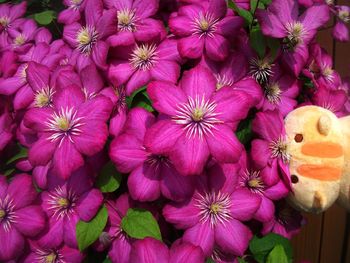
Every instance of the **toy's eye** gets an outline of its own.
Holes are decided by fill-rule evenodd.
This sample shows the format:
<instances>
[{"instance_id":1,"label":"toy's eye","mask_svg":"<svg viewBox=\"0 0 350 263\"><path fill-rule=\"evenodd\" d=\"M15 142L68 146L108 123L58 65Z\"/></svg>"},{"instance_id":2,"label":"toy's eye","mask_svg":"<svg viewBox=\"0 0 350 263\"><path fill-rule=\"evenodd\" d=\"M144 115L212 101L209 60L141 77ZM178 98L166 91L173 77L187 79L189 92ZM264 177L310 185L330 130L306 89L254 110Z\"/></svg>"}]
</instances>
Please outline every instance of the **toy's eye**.
<instances>
[{"instance_id":1,"label":"toy's eye","mask_svg":"<svg viewBox=\"0 0 350 263\"><path fill-rule=\"evenodd\" d=\"M291 182L294 184L298 183L299 180L297 176L293 174L292 176L291 174Z\"/></svg>"},{"instance_id":2,"label":"toy's eye","mask_svg":"<svg viewBox=\"0 0 350 263\"><path fill-rule=\"evenodd\" d=\"M296 134L294 138L295 142L299 143L303 141L303 135L301 134Z\"/></svg>"}]
</instances>

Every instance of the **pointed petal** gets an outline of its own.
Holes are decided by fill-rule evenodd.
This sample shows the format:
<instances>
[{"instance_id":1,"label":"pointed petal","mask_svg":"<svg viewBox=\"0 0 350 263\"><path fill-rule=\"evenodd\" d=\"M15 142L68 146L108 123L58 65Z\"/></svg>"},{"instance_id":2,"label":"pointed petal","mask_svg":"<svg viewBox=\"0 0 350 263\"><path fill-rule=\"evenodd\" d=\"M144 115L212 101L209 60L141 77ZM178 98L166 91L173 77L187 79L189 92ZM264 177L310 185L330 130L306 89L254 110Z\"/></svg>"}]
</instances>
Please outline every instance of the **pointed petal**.
<instances>
[{"instance_id":1,"label":"pointed petal","mask_svg":"<svg viewBox=\"0 0 350 263\"><path fill-rule=\"evenodd\" d=\"M30 237L34 237L44 229L46 223L46 219L44 213L41 208L40 206L27 206L15 211L16 212L16 229L24 235Z\"/></svg>"},{"instance_id":2,"label":"pointed petal","mask_svg":"<svg viewBox=\"0 0 350 263\"><path fill-rule=\"evenodd\" d=\"M199 37L195 35L194 35L189 36L184 38L181 38L178 42L178 49L181 56L185 58L196 59L201 57L203 53L204 43L204 39Z\"/></svg>"},{"instance_id":3,"label":"pointed petal","mask_svg":"<svg viewBox=\"0 0 350 263\"><path fill-rule=\"evenodd\" d=\"M139 240L134 243L131 250L130 257L130 262L147 263L152 263L157 262L162 263L166 263L168 262L169 254L167 246L163 243L158 240L151 238L146 237L145 239Z\"/></svg>"},{"instance_id":4,"label":"pointed petal","mask_svg":"<svg viewBox=\"0 0 350 263\"><path fill-rule=\"evenodd\" d=\"M88 191L81 196L80 196L79 200L77 204L77 211L79 216L81 220L88 221L90 221L97 213L103 201L103 196L101 192L97 189L93 189L89 191Z\"/></svg>"},{"instance_id":5,"label":"pointed petal","mask_svg":"<svg viewBox=\"0 0 350 263\"><path fill-rule=\"evenodd\" d=\"M18 256L19 252L23 251L25 243L25 242L22 236L16 229L17 228L13 228L12 227L10 231L6 231L2 226L0 229L0 240L1 244L0 249L0 260L4 262L6 262L9 260L14 259Z\"/></svg>"},{"instance_id":6,"label":"pointed petal","mask_svg":"<svg viewBox=\"0 0 350 263\"><path fill-rule=\"evenodd\" d=\"M34 187L30 176L26 174L21 174L16 176L15 176L9 185L7 191L8 194L13 201L14 206L18 209L27 206L33 202L37 196L37 193Z\"/></svg>"},{"instance_id":7,"label":"pointed petal","mask_svg":"<svg viewBox=\"0 0 350 263\"><path fill-rule=\"evenodd\" d=\"M185 229L192 227L199 223L199 215L200 211L198 207L196 207L195 202L195 200L190 200L185 202L179 203L171 203L166 205L163 209L163 215L166 220L167 221L174 225L176 228Z\"/></svg>"},{"instance_id":8,"label":"pointed petal","mask_svg":"<svg viewBox=\"0 0 350 263\"><path fill-rule=\"evenodd\" d=\"M239 220L246 221L251 219L259 207L261 202L261 198L258 196L245 189L238 189L231 194L232 205L230 209L232 217Z\"/></svg>"}]
</instances>

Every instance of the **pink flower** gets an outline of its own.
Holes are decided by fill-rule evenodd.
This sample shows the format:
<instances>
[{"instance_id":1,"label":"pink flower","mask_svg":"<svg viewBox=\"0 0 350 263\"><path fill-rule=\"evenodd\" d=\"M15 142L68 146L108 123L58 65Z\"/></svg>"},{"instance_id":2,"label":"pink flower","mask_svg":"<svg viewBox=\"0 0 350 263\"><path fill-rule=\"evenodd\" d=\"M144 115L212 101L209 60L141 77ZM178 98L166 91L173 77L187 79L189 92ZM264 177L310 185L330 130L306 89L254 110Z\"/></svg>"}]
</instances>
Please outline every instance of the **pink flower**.
<instances>
[{"instance_id":1,"label":"pink flower","mask_svg":"<svg viewBox=\"0 0 350 263\"><path fill-rule=\"evenodd\" d=\"M157 13L159 4L159 0L127 0L123 1L113 0L105 0L106 7L117 11L117 26L118 32L107 39L111 46L125 46L132 45L137 42L158 42L166 37L166 31L162 22L151 17Z\"/></svg>"},{"instance_id":2,"label":"pink flower","mask_svg":"<svg viewBox=\"0 0 350 263\"><path fill-rule=\"evenodd\" d=\"M106 230L104 230L108 232L103 232L103 235L100 237L99 242L102 246L110 245L108 253L109 258L114 262L123 263L129 263L132 241L133 243L133 239L128 236L121 228L121 222L122 218L126 215L128 208L135 206L131 198L129 198L128 194L125 193L120 196L114 201L109 200L105 203L108 210L108 214L109 216Z\"/></svg>"},{"instance_id":3,"label":"pink flower","mask_svg":"<svg viewBox=\"0 0 350 263\"><path fill-rule=\"evenodd\" d=\"M5 4L1 4L0 7L0 34L1 34L0 38L6 37L6 35L10 30L11 32L11 27L16 26L22 23L23 21L24 20L20 18L25 14L27 5L26 1L16 5Z\"/></svg>"},{"instance_id":4,"label":"pink flower","mask_svg":"<svg viewBox=\"0 0 350 263\"><path fill-rule=\"evenodd\" d=\"M167 246L162 242L152 238L146 238L135 242L132 247L130 258L130 262L149 263L157 262L162 263L185 263L190 262L197 263L201 263L205 261L205 258L202 251L200 247L191 244L186 242L181 243L176 241L169 250Z\"/></svg>"},{"instance_id":5,"label":"pink flower","mask_svg":"<svg viewBox=\"0 0 350 263\"><path fill-rule=\"evenodd\" d=\"M26 174L15 175L9 184L4 176L0 176L0 244L0 260L5 262L9 260L18 258L24 249L25 243L25 238L33 238L41 232L45 226L45 216L40 206L33 204L37 196L37 193L32 183L30 176Z\"/></svg>"},{"instance_id":6,"label":"pink flower","mask_svg":"<svg viewBox=\"0 0 350 263\"><path fill-rule=\"evenodd\" d=\"M265 235L272 232L283 236L289 239L291 239L294 235L298 234L301 228L306 222L302 215L297 211L292 208L283 201L279 201L281 202L276 203L276 207L274 219L264 223L261 231L263 235Z\"/></svg>"},{"instance_id":7,"label":"pink flower","mask_svg":"<svg viewBox=\"0 0 350 263\"><path fill-rule=\"evenodd\" d=\"M197 67L184 73L179 86L163 81L156 81L149 84L147 90L155 109L163 115L162 119L158 121L147 131L145 139L145 145L152 153L169 155L170 160L181 174L188 175L201 173L206 162L210 155L222 162L233 162L237 161L242 150L242 146L234 135L233 129L238 123L242 119L246 116L251 105L251 101L245 93L237 91L228 87L223 88L216 92L216 79L208 69L201 67Z\"/></svg>"},{"instance_id":8,"label":"pink flower","mask_svg":"<svg viewBox=\"0 0 350 263\"><path fill-rule=\"evenodd\" d=\"M78 21L81 19L81 13L83 13L87 0L63 0L64 5L68 7L61 12L60 12L57 19L59 23L68 24Z\"/></svg>"},{"instance_id":9,"label":"pink flower","mask_svg":"<svg viewBox=\"0 0 350 263\"><path fill-rule=\"evenodd\" d=\"M49 219L48 225L46 229L38 239L38 245L50 248L60 247L62 243L72 248L77 248L76 233L76 225L79 220L89 221L95 216L103 202L103 194L97 189L93 188L93 181L88 172L86 167L83 167L73 174L69 179L65 181L51 174L48 178L48 190L41 192L42 207Z\"/></svg>"},{"instance_id":10,"label":"pink flower","mask_svg":"<svg viewBox=\"0 0 350 263\"><path fill-rule=\"evenodd\" d=\"M25 263L42 262L53 262L57 262L78 263L83 262L84 256L79 250L63 245L56 247L44 246L40 246L35 242L31 242L30 253L24 257L23 257L21 262Z\"/></svg>"},{"instance_id":11,"label":"pink flower","mask_svg":"<svg viewBox=\"0 0 350 263\"><path fill-rule=\"evenodd\" d=\"M20 53L24 53L33 45L32 41L33 41L37 30L37 26L34 20L28 20L30 19L26 20L18 26L14 28L12 28L9 32L9 37L7 47L14 50L15 52Z\"/></svg>"},{"instance_id":12,"label":"pink flower","mask_svg":"<svg viewBox=\"0 0 350 263\"><path fill-rule=\"evenodd\" d=\"M273 219L275 209L274 204L274 200L278 200L283 198L288 195L289 191L284 184L279 178L278 170L274 170L268 166L262 169L256 169L251 161L244 155L243 155L240 161L241 168L239 174L240 176L238 180L240 186L247 189L257 196L261 198L261 202L259 207L254 216L254 218L262 222L267 222Z\"/></svg>"},{"instance_id":13,"label":"pink flower","mask_svg":"<svg viewBox=\"0 0 350 263\"><path fill-rule=\"evenodd\" d=\"M333 29L332 34L334 38L340 41L344 42L349 40L349 31L346 25L350 20L350 7L348 6L335 6L335 10L337 18L337 21Z\"/></svg>"},{"instance_id":14,"label":"pink flower","mask_svg":"<svg viewBox=\"0 0 350 263\"><path fill-rule=\"evenodd\" d=\"M230 45L228 39L238 31L243 25L243 19L237 16L227 15L227 3L223 0L211 0L207 1L202 1L195 4L183 6L179 8L178 12L171 15L169 21L169 27L172 33L179 38L178 47L180 55L185 58L195 59L200 58L203 54L207 55L210 59L217 61L223 61L229 54L229 49Z\"/></svg>"},{"instance_id":15,"label":"pink flower","mask_svg":"<svg viewBox=\"0 0 350 263\"><path fill-rule=\"evenodd\" d=\"M134 91L149 83L152 80L157 80L168 81L176 83L180 74L180 68L179 64L181 60L177 50L177 43L175 40L167 39L158 45L156 44L137 44L132 46L120 48L119 56L123 56L112 61L108 71L108 77L115 86L125 85L126 95L130 96Z\"/></svg>"},{"instance_id":16,"label":"pink flower","mask_svg":"<svg viewBox=\"0 0 350 263\"><path fill-rule=\"evenodd\" d=\"M309 64L307 68L303 70L303 74L312 79L314 86L318 87L321 85L326 86L331 89L336 89L340 84L340 77L338 73L333 69L333 64L332 57L323 49L322 49L320 45L316 43L310 46L310 54L309 60Z\"/></svg>"},{"instance_id":17,"label":"pink flower","mask_svg":"<svg viewBox=\"0 0 350 263\"><path fill-rule=\"evenodd\" d=\"M167 198L178 201L183 199L191 195L193 191L192 182L190 178L181 175L177 173L167 156L150 152L143 146L144 136L148 128L155 122L155 118L152 114L141 108L133 108L129 113L124 129L125 132L112 141L110 148L110 157L115 164L118 170L124 173L130 173L128 180L128 187L131 197L136 200L143 201L153 201L159 198L161 193Z\"/></svg>"},{"instance_id":18,"label":"pink flower","mask_svg":"<svg viewBox=\"0 0 350 263\"><path fill-rule=\"evenodd\" d=\"M242 256L245 251L252 236L251 230L240 221L246 221L252 218L260 205L261 199L246 189L237 189L237 179L238 165L221 165L214 165L208 176L202 176L198 177L197 189L192 198L181 203L171 203L166 205L163 210L163 214L166 220L171 223L177 228L185 230L182 240L193 244L202 248L205 256L210 256L215 246L223 251L235 255Z\"/></svg>"},{"instance_id":19,"label":"pink flower","mask_svg":"<svg viewBox=\"0 0 350 263\"><path fill-rule=\"evenodd\" d=\"M345 116L346 114L345 104L348 98L347 95L345 91L341 89L336 90L332 90L324 86L320 86L317 90L312 98L312 100L313 104L314 104L327 109L331 111L339 117Z\"/></svg>"},{"instance_id":20,"label":"pink flower","mask_svg":"<svg viewBox=\"0 0 350 263\"><path fill-rule=\"evenodd\" d=\"M85 23L79 24L81 23L75 22L64 27L63 37L72 47L76 49L75 52L78 57L77 65L81 69L93 62L99 67L103 69L107 67L106 63L107 55L109 47L105 40L109 36L114 33L116 29L115 25L116 19L116 14L115 10L104 11L102 0L88 0L85 9Z\"/></svg>"},{"instance_id":21,"label":"pink flower","mask_svg":"<svg viewBox=\"0 0 350 263\"><path fill-rule=\"evenodd\" d=\"M68 178L70 174L84 164L83 156L90 156L102 150L108 135L108 129L106 124L112 109L112 105L110 100L103 96L97 96L87 101L85 95L81 89L76 86L72 85L64 88L58 89L53 98L53 103L51 107L33 108L28 111L24 118L24 124L38 134L38 140L33 144L29 150L29 160L33 166L45 165L52 160L52 166L57 174L63 178Z\"/></svg>"},{"instance_id":22,"label":"pink flower","mask_svg":"<svg viewBox=\"0 0 350 263\"><path fill-rule=\"evenodd\" d=\"M287 151L286 133L284 127L283 116L276 110L272 111L260 112L257 113L252 125L252 129L258 136L258 138L253 140L251 144L252 145L251 152L252 159L256 165L258 169L264 168L268 166L274 171L278 171L288 189L290 189L290 185L291 183L288 165L290 157Z\"/></svg>"},{"instance_id":23,"label":"pink flower","mask_svg":"<svg viewBox=\"0 0 350 263\"><path fill-rule=\"evenodd\" d=\"M6 97L0 96L0 148L0 152L10 143L14 136L14 132L16 127L13 117L10 111L9 104L7 101Z\"/></svg>"},{"instance_id":24,"label":"pink flower","mask_svg":"<svg viewBox=\"0 0 350 263\"><path fill-rule=\"evenodd\" d=\"M264 95L262 100L257 107L262 109L262 111L273 110L278 109L282 116L285 116L296 107L297 103L296 98L299 93L299 85L298 80L294 77L289 75L284 72L277 66L272 68L274 74L269 77L267 81L262 84Z\"/></svg>"},{"instance_id":25,"label":"pink flower","mask_svg":"<svg viewBox=\"0 0 350 263\"><path fill-rule=\"evenodd\" d=\"M326 23L329 19L329 9L327 5L314 5L308 8L300 17L298 13L298 3L293 0L282 0L278 1L273 1L266 10L257 10L257 15L263 34L269 36L276 38L283 38L284 51L282 59L283 63L289 71L293 72L297 76L305 64L308 57L307 46L315 36L318 28Z\"/></svg>"}]
</instances>

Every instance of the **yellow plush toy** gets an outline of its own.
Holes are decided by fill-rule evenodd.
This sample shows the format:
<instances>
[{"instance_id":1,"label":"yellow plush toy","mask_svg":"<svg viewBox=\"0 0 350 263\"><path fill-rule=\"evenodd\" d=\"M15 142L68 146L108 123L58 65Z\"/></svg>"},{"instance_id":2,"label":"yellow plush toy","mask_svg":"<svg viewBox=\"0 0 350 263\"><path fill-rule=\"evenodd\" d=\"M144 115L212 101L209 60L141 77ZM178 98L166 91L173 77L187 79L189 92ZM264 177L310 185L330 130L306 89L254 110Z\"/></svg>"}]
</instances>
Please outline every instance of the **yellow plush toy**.
<instances>
[{"instance_id":1,"label":"yellow plush toy","mask_svg":"<svg viewBox=\"0 0 350 263\"><path fill-rule=\"evenodd\" d=\"M350 121L350 116L338 118L330 111L320 107L314 106L305 106L296 109L289 113L285 120L285 125L288 143L288 152L291 156L290 163L290 171L293 191L289 197L290 202L297 208L304 211L319 213L327 209L338 199L343 206L350 210Z\"/></svg>"}]
</instances>

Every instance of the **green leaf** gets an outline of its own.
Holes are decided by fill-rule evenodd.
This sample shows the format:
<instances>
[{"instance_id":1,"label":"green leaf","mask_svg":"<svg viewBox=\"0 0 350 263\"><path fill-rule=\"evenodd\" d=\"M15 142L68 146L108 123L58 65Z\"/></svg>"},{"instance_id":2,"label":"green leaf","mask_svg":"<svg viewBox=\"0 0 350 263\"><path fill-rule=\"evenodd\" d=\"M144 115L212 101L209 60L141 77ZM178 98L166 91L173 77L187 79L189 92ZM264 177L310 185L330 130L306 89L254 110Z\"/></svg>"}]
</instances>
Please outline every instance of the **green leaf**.
<instances>
[{"instance_id":1,"label":"green leaf","mask_svg":"<svg viewBox=\"0 0 350 263\"><path fill-rule=\"evenodd\" d=\"M269 234L261 238L254 236L250 243L249 248L254 257L254 259L260 263L265 263L266 261L267 256L273 248L277 245L282 245L286 253L287 257L291 262L293 252L292 247L288 239L285 238L279 235L272 233Z\"/></svg>"},{"instance_id":2,"label":"green leaf","mask_svg":"<svg viewBox=\"0 0 350 263\"><path fill-rule=\"evenodd\" d=\"M142 239L146 237L152 237L159 240L162 240L160 229L158 224L156 220L150 212L146 210L142 209L134 208L130 208L127 212L126 216L124 216L121 222L121 227L130 237L138 239Z\"/></svg>"},{"instance_id":3,"label":"green leaf","mask_svg":"<svg viewBox=\"0 0 350 263\"><path fill-rule=\"evenodd\" d=\"M269 254L267 258L267 263L288 263L288 259L284 249L282 245L276 245Z\"/></svg>"},{"instance_id":4,"label":"green leaf","mask_svg":"<svg viewBox=\"0 0 350 263\"><path fill-rule=\"evenodd\" d=\"M252 128L252 119L247 119L240 122L236 132L236 135L238 139L243 145L247 145L252 138L253 137Z\"/></svg>"},{"instance_id":5,"label":"green leaf","mask_svg":"<svg viewBox=\"0 0 350 263\"><path fill-rule=\"evenodd\" d=\"M250 32L250 44L252 48L256 51L260 58L264 58L265 54L266 45L264 36L263 36L259 25L253 26Z\"/></svg>"},{"instance_id":6,"label":"green leaf","mask_svg":"<svg viewBox=\"0 0 350 263\"><path fill-rule=\"evenodd\" d=\"M28 154L28 149L21 146L20 147L19 152L11 158L8 161L7 159L6 165L8 165L22 158L26 158Z\"/></svg>"},{"instance_id":7,"label":"green leaf","mask_svg":"<svg viewBox=\"0 0 350 263\"><path fill-rule=\"evenodd\" d=\"M244 9L239 8L232 0L228 0L228 7L232 9L240 16L245 19L245 25L247 26L251 24L253 20L253 15L248 11Z\"/></svg>"},{"instance_id":8,"label":"green leaf","mask_svg":"<svg viewBox=\"0 0 350 263\"><path fill-rule=\"evenodd\" d=\"M269 52L270 60L273 61L275 60L278 54L278 52L280 48L280 41L277 39L269 37L266 37L267 46L268 46L270 50Z\"/></svg>"},{"instance_id":9,"label":"green leaf","mask_svg":"<svg viewBox=\"0 0 350 263\"><path fill-rule=\"evenodd\" d=\"M145 109L150 112L154 112L154 110L152 106L148 103L144 101L139 101L135 106L144 108Z\"/></svg>"},{"instance_id":10,"label":"green leaf","mask_svg":"<svg viewBox=\"0 0 350 263\"><path fill-rule=\"evenodd\" d=\"M128 108L131 108L132 106L133 101L136 95L140 93L141 93L146 90L146 86L144 86L139 89L133 92L131 96L129 96L126 98L126 102L128 106Z\"/></svg>"},{"instance_id":11,"label":"green leaf","mask_svg":"<svg viewBox=\"0 0 350 263\"><path fill-rule=\"evenodd\" d=\"M7 0L0 0L0 3L3 3Z\"/></svg>"},{"instance_id":12,"label":"green leaf","mask_svg":"<svg viewBox=\"0 0 350 263\"><path fill-rule=\"evenodd\" d=\"M207 258L206 262L204 263L215 263L215 261L211 258Z\"/></svg>"},{"instance_id":13,"label":"green leaf","mask_svg":"<svg viewBox=\"0 0 350 263\"><path fill-rule=\"evenodd\" d=\"M238 263L247 263L245 260L239 257L236 259L238 259Z\"/></svg>"},{"instance_id":14,"label":"green leaf","mask_svg":"<svg viewBox=\"0 0 350 263\"><path fill-rule=\"evenodd\" d=\"M258 2L260 1L256 0L250 0L250 10L252 14L254 14L258 5Z\"/></svg>"},{"instance_id":15,"label":"green leaf","mask_svg":"<svg viewBox=\"0 0 350 263\"><path fill-rule=\"evenodd\" d=\"M4 176L8 176L15 172L16 169L12 168L10 169L9 169L4 172Z\"/></svg>"},{"instance_id":16,"label":"green leaf","mask_svg":"<svg viewBox=\"0 0 350 263\"><path fill-rule=\"evenodd\" d=\"M101 263L112 263L110 259L108 258L107 258Z\"/></svg>"},{"instance_id":17,"label":"green leaf","mask_svg":"<svg viewBox=\"0 0 350 263\"><path fill-rule=\"evenodd\" d=\"M122 178L121 174L117 172L112 162L108 162L102 169L97 178L96 182L96 186L104 193L108 193L116 191L120 186L120 185Z\"/></svg>"},{"instance_id":18,"label":"green leaf","mask_svg":"<svg viewBox=\"0 0 350 263\"><path fill-rule=\"evenodd\" d=\"M266 6L270 4L272 0L259 0Z\"/></svg>"},{"instance_id":19,"label":"green leaf","mask_svg":"<svg viewBox=\"0 0 350 263\"><path fill-rule=\"evenodd\" d=\"M78 244L79 250L82 251L88 247L96 241L102 232L106 225L108 217L108 213L107 209L104 205L92 220L88 222L82 221L81 220L77 223L76 228L76 233Z\"/></svg>"},{"instance_id":20,"label":"green leaf","mask_svg":"<svg viewBox=\"0 0 350 263\"><path fill-rule=\"evenodd\" d=\"M34 14L34 18L37 23L41 25L49 25L56 17L56 12L52 10L48 10L46 11L42 11L44 12Z\"/></svg>"}]
</instances>

